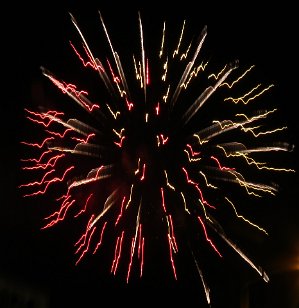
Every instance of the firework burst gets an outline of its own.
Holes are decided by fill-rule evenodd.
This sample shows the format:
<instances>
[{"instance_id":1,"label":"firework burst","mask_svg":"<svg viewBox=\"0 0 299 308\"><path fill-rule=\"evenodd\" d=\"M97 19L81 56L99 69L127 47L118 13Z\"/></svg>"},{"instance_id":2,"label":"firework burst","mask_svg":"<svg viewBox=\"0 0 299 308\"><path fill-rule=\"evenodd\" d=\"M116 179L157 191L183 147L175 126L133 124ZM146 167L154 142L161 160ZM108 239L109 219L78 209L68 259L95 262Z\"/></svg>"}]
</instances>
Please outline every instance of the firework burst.
<instances>
[{"instance_id":1,"label":"firework burst","mask_svg":"<svg viewBox=\"0 0 299 308\"><path fill-rule=\"evenodd\" d=\"M42 74L65 95L82 109L82 113L43 108L37 111L25 109L26 117L43 132L38 141L22 141L24 147L34 149L35 156L22 159L23 169L34 174L34 181L20 185L25 197L42 197L48 194L52 196L55 209L45 219L44 229L52 227L64 220L73 218L83 230L75 245L76 265L88 254L105 253L111 255L110 270L112 274L122 273L128 283L133 275L142 276L147 274L147 255L160 248L161 252L154 253L168 259L168 270L175 279L179 279L178 260L183 254L188 255L203 286L209 304L210 293L200 262L204 239L204 249L209 249L220 258L224 256L218 244L220 238L259 274L267 282L269 278L262 268L253 262L226 233L221 214L225 212L262 233L267 234L266 230L243 215L236 199L246 196L249 200L277 194L277 186L260 180L271 173L290 172L294 170L270 165L269 160L276 152L287 152L292 148L285 142L272 143L273 138L287 127L267 128L267 120L277 113L276 109L263 108L263 99L274 85L250 84L244 86L244 82L254 70L254 65L241 69L237 60L224 65L214 72L209 71L209 60L200 57L207 34L207 27L203 28L196 39L186 39L186 24L184 20L175 42L168 42L168 30L166 22L161 24L160 48L147 50L141 16L138 14L139 40L139 52L123 65L120 56L115 49L100 12L99 16L111 53L106 59L100 59L94 54L73 16L71 20L77 31L82 45L70 41L70 46L83 69L97 75L102 96L95 100L91 90L82 88L71 80L64 81L42 66ZM260 104L261 109L251 108Z\"/></svg>"}]
</instances>

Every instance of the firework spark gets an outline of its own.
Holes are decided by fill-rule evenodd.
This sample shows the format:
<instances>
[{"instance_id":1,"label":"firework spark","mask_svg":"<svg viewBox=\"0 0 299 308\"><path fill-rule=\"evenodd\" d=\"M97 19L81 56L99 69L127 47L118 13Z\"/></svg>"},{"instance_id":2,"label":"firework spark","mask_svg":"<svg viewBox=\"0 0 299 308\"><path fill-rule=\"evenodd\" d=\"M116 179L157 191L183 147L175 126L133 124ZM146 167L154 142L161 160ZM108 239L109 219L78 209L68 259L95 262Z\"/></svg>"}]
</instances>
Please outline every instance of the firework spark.
<instances>
[{"instance_id":1,"label":"firework spark","mask_svg":"<svg viewBox=\"0 0 299 308\"><path fill-rule=\"evenodd\" d=\"M288 151L292 148L286 143L280 142L267 144L267 136L278 134L287 127L267 128L265 120L271 117L277 109L252 111L251 104L258 104L274 85L258 84L244 90L239 86L253 70L254 65L240 70L238 61L226 64L215 73L209 72L209 61L199 60L207 34L207 27L204 27L196 40L185 40L186 22L184 21L175 46L167 40L167 24L163 22L160 49L146 51L142 20L139 13L138 20L140 43L138 55L133 55L130 70L127 62L123 65L110 37L100 11L99 18L111 52L110 58L102 60L94 55L72 14L71 20L79 35L82 45L70 42L71 47L83 69L97 74L109 97L108 103L96 103L89 92L69 81L62 80L42 66L42 74L62 92L81 107L83 112L75 117L58 110L25 110L27 118L43 132L44 136L37 141L23 141L24 146L36 148L36 156L22 159L23 169L34 173L35 181L20 185L25 197L42 196L46 194L56 194L54 203L57 207L46 219L42 230L53 226L70 216L84 224L82 234L75 244L76 265L88 254L98 253L109 242L113 242L114 248L110 268L112 274L125 272L126 282L133 275L143 276L147 270L146 252L154 248L157 236L163 242L174 279L179 279L177 261L186 245L205 292L207 302L210 303L210 290L199 263L201 247L197 235L202 236L213 252L221 259L224 255L217 243L217 237L225 242L267 282L269 278L263 269L252 261L225 232L218 211L227 207L235 217L262 233L267 234L266 230L244 216L231 191L246 195L249 200L275 194L278 187L249 178L253 173L257 174L275 172L294 172L294 170L270 165L264 158L269 154ZM231 109L229 118L212 119L211 112L206 116L210 103L215 115ZM134 71L134 76L126 75L126 71Z\"/></svg>"}]
</instances>

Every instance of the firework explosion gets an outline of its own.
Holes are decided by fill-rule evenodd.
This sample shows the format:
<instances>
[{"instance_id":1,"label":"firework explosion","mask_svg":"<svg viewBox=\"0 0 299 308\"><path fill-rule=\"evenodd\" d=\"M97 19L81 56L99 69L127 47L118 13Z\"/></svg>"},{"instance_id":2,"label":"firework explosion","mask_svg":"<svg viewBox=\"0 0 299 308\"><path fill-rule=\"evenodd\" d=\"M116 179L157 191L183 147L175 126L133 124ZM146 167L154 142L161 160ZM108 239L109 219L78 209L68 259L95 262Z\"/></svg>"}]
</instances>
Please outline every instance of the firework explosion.
<instances>
[{"instance_id":1,"label":"firework explosion","mask_svg":"<svg viewBox=\"0 0 299 308\"><path fill-rule=\"evenodd\" d=\"M273 85L262 85L244 86L244 81L254 70L254 65L241 69L237 60L225 65L216 72L209 72L209 61L200 57L207 34L207 27L203 28L197 39L185 41L186 23L182 23L176 42L168 42L168 29L166 23L162 23L159 49L146 51L141 15L137 15L140 39L139 52L123 65L118 54L115 50L100 12L100 19L111 53L110 57L102 60L94 55L73 16L71 20L81 39L81 45L70 42L71 47L83 69L100 78L99 88L106 90L100 102L94 100L91 93L70 81L62 80L42 66L42 74L62 92L82 108L82 113L69 115L61 110L46 110L42 107L37 111L25 109L26 117L44 133L37 142L23 141L24 147L34 149L35 156L22 159L23 169L34 174L34 181L20 185L25 197L41 197L47 194L52 195L55 208L45 220L44 230L72 217L83 231L75 244L76 265L88 254L100 253L105 250L111 257L109 268L112 274L124 273L127 283L133 275L142 277L147 271L147 253L154 251L158 240L162 242L160 254L168 259L169 268L175 280L180 278L177 268L178 259L185 253L189 255L204 289L206 300L210 303L210 291L199 262L203 248L201 237L217 257L222 258L223 254L216 242L221 239L245 261L267 282L269 278L262 268L254 263L226 234L221 214L225 211L262 233L267 234L266 230L244 216L235 199L245 196L250 200L276 194L278 186L260 182L261 175L277 172L292 172L294 170L271 166L264 160L274 153L290 151L291 147L286 143L269 141L287 127L265 128L265 120L277 113L276 109L260 109L253 111L251 106L262 102L262 98L270 91ZM222 119L214 119L209 104L213 107L214 115L221 114Z\"/></svg>"}]
</instances>

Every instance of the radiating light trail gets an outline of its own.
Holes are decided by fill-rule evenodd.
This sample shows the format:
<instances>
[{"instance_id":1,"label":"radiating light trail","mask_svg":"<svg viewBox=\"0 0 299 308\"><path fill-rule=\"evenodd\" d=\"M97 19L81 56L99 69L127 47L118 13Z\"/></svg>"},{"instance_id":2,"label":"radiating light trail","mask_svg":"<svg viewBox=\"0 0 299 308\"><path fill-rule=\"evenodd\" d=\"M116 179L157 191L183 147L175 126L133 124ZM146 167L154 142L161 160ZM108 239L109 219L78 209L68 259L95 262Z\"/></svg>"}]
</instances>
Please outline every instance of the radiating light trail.
<instances>
[{"instance_id":1,"label":"radiating light trail","mask_svg":"<svg viewBox=\"0 0 299 308\"><path fill-rule=\"evenodd\" d=\"M165 272L180 281L178 259L190 256L204 290L207 302L211 304L210 289L198 261L202 249L198 237L207 242L212 254L216 254L224 263L225 255L217 238L234 251L268 283L269 277L261 267L255 264L231 238L233 234L227 235L215 213L229 204L233 218L268 235L266 230L242 215L242 204L248 200L276 195L279 187L266 179L269 174L293 173L293 169L284 167L283 155L292 150L292 146L280 140L286 132L287 126L276 127L275 121L271 122L271 116L278 109L254 110L270 91L274 85L265 86L260 83L249 90L242 87L256 65L247 65L244 69L237 60L211 69L212 61L206 61L200 57L207 35L207 26L203 27L195 41L185 41L187 26L185 19L174 43L167 41L168 33L173 34L173 29L168 29L164 20L157 40L162 43L158 50L150 50L144 31L142 16L138 13L136 35L136 46L124 46L125 51L132 47L133 55L122 62L99 11L99 22L102 26L110 53L103 60L96 57L97 52L92 50L73 15L71 21L77 31L80 42L70 42L70 46L83 70L96 72L100 78L99 87L104 98L93 99L93 81L89 89L63 80L42 66L42 74L58 89L81 108L82 113L73 113L73 108L61 104L61 110L42 108L38 111L25 109L26 117L31 125L39 130L38 138L34 133L21 143L25 150L33 149L37 155L21 159L22 170L31 174L37 179L22 183L19 187L25 197L38 198L50 193L56 197L52 200L57 206L47 218L42 230L51 227L64 220L71 218L80 225L84 225L81 236L75 245L76 266L91 254L104 254L109 241L113 246L110 273L124 276L127 283L132 279L146 276L152 270L147 258L147 253L161 247L166 258ZM231 196L235 193L241 199L238 206ZM278 160L271 159L275 155L280 155Z\"/></svg>"}]
</instances>

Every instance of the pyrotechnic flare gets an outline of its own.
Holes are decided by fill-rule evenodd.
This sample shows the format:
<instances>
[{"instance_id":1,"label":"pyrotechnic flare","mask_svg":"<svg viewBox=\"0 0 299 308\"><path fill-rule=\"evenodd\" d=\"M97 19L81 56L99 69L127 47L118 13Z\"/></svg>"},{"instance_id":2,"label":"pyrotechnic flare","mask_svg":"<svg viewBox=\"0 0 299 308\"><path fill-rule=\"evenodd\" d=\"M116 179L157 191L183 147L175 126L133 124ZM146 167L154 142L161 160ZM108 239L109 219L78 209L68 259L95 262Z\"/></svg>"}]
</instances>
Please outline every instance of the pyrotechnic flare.
<instances>
[{"instance_id":1,"label":"pyrotechnic flare","mask_svg":"<svg viewBox=\"0 0 299 308\"><path fill-rule=\"evenodd\" d=\"M267 282L269 278L262 268L251 260L227 234L217 213L223 209L262 233L267 234L265 229L242 215L242 208L236 200L241 195L248 196L248 200L276 194L277 186L262 182L263 174L273 172L293 172L293 170L270 165L271 157L277 153L289 151L291 147L283 142L271 143L263 142L268 135L276 136L287 127L267 128L267 120L278 110L274 109L253 111L252 104L256 105L268 95L273 85L256 85L251 88L241 86L254 69L254 65L242 69L237 61L226 64L215 73L209 72L209 61L200 58L207 35L207 27L204 27L196 40L185 41L185 20L173 49L167 40L167 33L171 31L164 22L162 26L161 46L154 56L149 56L145 46L142 20L139 13L138 20L140 40L139 53L123 64L118 53L114 48L103 19L99 12L99 17L112 54L106 59L98 59L91 49L72 14L71 19L83 44L69 43L83 69L97 73L101 80L99 87L106 90L110 100L105 101L100 97L95 101L92 94L92 88L88 90L74 84L72 80L65 81L42 66L42 74L56 87L82 108L82 114L73 115L71 107L65 112L58 110L25 110L27 118L44 133L44 137L36 141L23 141L24 146L36 148L36 157L22 159L23 169L36 175L36 181L20 185L25 197L42 197L48 193L57 195L53 202L56 207L45 220L44 229L54 226L68 217L83 224L82 235L75 244L76 265L88 254L100 253L101 248L113 241L114 251L110 266L111 273L125 272L126 282L133 275L146 275L146 252L154 249L157 237L163 242L169 261L169 268L175 280L180 277L176 264L186 248L205 291L207 302L210 302L210 290L199 262L202 246L197 237L204 238L210 249L221 259L224 255L217 243L221 239L227 244ZM130 67L135 73L135 79L127 75ZM251 180L252 173L259 175Z\"/></svg>"}]
</instances>

